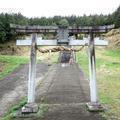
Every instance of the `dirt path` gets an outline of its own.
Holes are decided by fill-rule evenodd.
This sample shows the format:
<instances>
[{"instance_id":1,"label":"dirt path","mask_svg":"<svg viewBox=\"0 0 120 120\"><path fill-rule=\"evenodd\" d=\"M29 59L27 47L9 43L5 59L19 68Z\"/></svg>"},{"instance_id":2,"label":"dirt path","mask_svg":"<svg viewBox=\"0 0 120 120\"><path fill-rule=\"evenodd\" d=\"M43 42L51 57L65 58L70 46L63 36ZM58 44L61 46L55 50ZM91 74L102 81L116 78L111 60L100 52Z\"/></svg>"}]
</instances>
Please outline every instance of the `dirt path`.
<instances>
[{"instance_id":1,"label":"dirt path","mask_svg":"<svg viewBox=\"0 0 120 120\"><path fill-rule=\"evenodd\" d=\"M13 105L19 100L23 97L27 95L27 88L28 72L28 65L22 65L17 69L13 72L13 73L9 75L4 79L0 81L0 116L2 116L9 107ZM37 65L37 82L41 82L40 81L48 70L48 68L49 68L47 64L42 63Z\"/></svg>"},{"instance_id":2,"label":"dirt path","mask_svg":"<svg viewBox=\"0 0 120 120\"><path fill-rule=\"evenodd\" d=\"M97 113L92 113L86 110L86 102L89 102L89 84L87 79L85 78L83 73L77 64L71 65L72 66L63 67L62 68L60 64L57 65L54 65L49 72L47 76L40 86L39 87L37 91L37 95L36 102L39 104L43 103L44 104L48 106L48 111L44 113L43 117L41 118L37 116L32 117L28 118L18 118L13 120L105 120Z\"/></svg>"}]
</instances>

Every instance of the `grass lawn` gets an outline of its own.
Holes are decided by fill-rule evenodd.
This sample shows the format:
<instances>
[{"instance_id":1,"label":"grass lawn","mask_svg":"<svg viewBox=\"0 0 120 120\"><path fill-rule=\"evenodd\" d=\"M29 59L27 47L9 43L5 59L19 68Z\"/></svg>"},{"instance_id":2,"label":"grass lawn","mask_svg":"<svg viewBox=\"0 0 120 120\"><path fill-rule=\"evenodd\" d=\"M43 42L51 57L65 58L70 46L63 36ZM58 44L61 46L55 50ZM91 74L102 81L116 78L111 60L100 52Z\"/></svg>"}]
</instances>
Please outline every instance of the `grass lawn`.
<instances>
[{"instance_id":1,"label":"grass lawn","mask_svg":"<svg viewBox=\"0 0 120 120\"><path fill-rule=\"evenodd\" d=\"M97 80L98 84L99 96L100 102L107 105L109 109L101 114L108 120L119 120L120 118L120 50L116 51L108 50L106 50L102 48L96 48L96 57L97 75ZM88 68L88 58L86 53L85 50L84 50L79 53L77 53L77 58L78 62L83 69L86 75L90 74L89 73Z\"/></svg>"},{"instance_id":2,"label":"grass lawn","mask_svg":"<svg viewBox=\"0 0 120 120\"><path fill-rule=\"evenodd\" d=\"M9 74L16 68L20 65L23 64L27 63L29 60L27 57L15 56L1 55L0 56L0 80L4 78L5 76Z\"/></svg>"},{"instance_id":3,"label":"grass lawn","mask_svg":"<svg viewBox=\"0 0 120 120\"><path fill-rule=\"evenodd\" d=\"M27 103L27 99L25 98L20 99L22 100L17 101L17 103L8 110L5 114L3 118L0 119L2 120L13 120L13 118L16 113L16 111L22 107ZM19 104L18 105L18 103L19 103Z\"/></svg>"},{"instance_id":4,"label":"grass lawn","mask_svg":"<svg viewBox=\"0 0 120 120\"><path fill-rule=\"evenodd\" d=\"M0 55L0 81L2 79L9 74L18 67L19 67L19 65L28 63L29 61L29 56L25 57L26 56L12 56L4 55ZM50 57L49 54L40 54L37 58L37 60L41 62L41 61L45 62L49 62L50 61L52 63L56 63L57 62L58 54L59 53L53 53L55 54L52 53Z\"/></svg>"}]
</instances>

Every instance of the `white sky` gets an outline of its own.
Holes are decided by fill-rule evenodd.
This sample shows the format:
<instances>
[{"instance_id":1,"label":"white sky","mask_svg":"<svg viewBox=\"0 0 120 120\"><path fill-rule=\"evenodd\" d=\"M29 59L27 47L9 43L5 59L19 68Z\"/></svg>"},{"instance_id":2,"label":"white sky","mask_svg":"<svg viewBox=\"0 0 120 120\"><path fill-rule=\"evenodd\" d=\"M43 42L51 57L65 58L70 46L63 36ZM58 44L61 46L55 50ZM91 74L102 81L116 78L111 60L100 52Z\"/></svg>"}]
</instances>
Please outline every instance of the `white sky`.
<instances>
[{"instance_id":1,"label":"white sky","mask_svg":"<svg viewBox=\"0 0 120 120\"><path fill-rule=\"evenodd\" d=\"M20 12L24 15L28 17L39 17L43 16L50 17L56 15L68 16L69 15L78 15L80 16L84 14L88 15L93 14L107 14L111 13L117 9L117 8L120 4L120 0L0 0L0 13L3 12L12 13L16 13Z\"/></svg>"}]
</instances>

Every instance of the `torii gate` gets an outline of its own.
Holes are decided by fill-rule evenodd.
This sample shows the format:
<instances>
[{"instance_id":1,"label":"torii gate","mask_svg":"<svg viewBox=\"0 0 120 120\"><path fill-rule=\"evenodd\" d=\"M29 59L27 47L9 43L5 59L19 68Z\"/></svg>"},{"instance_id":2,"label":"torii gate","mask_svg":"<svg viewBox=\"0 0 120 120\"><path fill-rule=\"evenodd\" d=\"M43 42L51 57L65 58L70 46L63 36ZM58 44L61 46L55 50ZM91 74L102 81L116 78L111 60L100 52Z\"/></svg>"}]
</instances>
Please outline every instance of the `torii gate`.
<instances>
[{"instance_id":1,"label":"torii gate","mask_svg":"<svg viewBox=\"0 0 120 120\"><path fill-rule=\"evenodd\" d=\"M23 26L15 25L11 24L11 28L15 30L18 33L32 34L32 40L17 40L17 45L22 45L26 46L27 45L31 46L31 51L29 68L29 72L28 89L28 98L27 105L23 107L22 112L25 113L37 112L37 106L35 103L35 88L36 70L36 50L37 46L55 46L60 45L79 46L88 46L89 62L89 70L90 88L90 103L87 103L89 110L94 111L103 109L103 108L99 102L98 99L97 91L96 74L96 70L95 51L95 45L98 46L104 46L108 45L108 42L104 40L100 40L98 39L94 41L94 34L98 34L105 33L114 28L114 25L105 26L93 27L73 27L55 26ZM46 33L57 34L58 38L53 40L38 40L37 37L37 33ZM69 34L80 34L78 33L89 34L90 36L91 37L86 40L81 40L75 39L77 40L70 39Z\"/></svg>"}]
</instances>

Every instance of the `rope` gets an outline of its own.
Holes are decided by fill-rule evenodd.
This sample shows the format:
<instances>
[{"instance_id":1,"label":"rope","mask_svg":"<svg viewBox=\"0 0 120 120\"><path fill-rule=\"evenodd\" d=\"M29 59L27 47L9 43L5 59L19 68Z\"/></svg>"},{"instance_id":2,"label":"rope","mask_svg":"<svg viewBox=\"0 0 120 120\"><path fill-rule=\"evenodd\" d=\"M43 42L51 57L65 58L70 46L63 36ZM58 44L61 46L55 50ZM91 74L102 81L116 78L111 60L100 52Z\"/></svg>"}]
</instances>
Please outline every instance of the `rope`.
<instances>
[{"instance_id":1,"label":"rope","mask_svg":"<svg viewBox=\"0 0 120 120\"><path fill-rule=\"evenodd\" d=\"M77 52L81 51L85 46L86 45L82 46L82 47L78 49L74 48L68 48L63 46L53 47L55 48L50 48L46 49L48 48L45 49L41 48L43 49L39 49L37 48L38 51L42 53L46 53L50 52L51 49L51 52L55 52L64 51L69 51L73 52L71 51Z\"/></svg>"}]
</instances>

